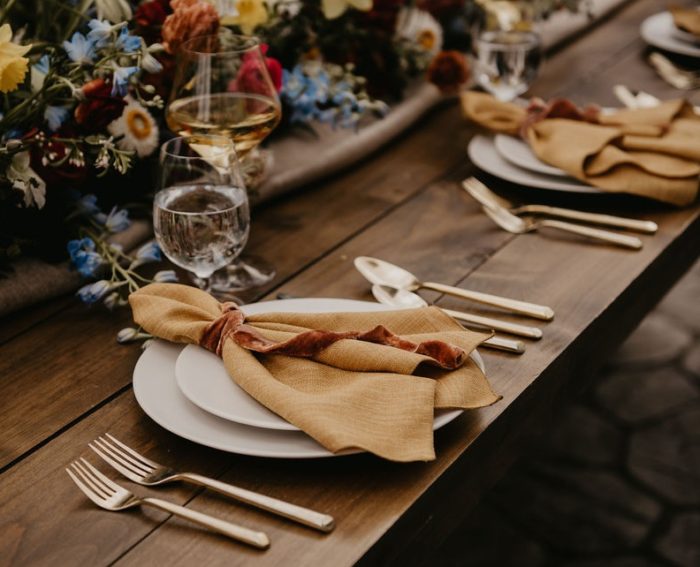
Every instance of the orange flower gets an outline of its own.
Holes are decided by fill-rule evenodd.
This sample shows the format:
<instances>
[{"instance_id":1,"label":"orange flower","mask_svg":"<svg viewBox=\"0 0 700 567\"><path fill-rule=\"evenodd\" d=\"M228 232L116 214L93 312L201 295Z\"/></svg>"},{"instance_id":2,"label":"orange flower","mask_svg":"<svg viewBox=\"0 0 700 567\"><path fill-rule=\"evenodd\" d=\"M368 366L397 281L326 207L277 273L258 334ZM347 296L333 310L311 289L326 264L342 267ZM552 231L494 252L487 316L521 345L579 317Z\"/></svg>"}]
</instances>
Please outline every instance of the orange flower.
<instances>
[{"instance_id":1,"label":"orange flower","mask_svg":"<svg viewBox=\"0 0 700 567\"><path fill-rule=\"evenodd\" d=\"M219 28L219 16L214 6L206 2L195 0L171 0L171 6L175 12L166 18L162 28L163 45L169 53L174 54L183 41L196 37L215 34Z\"/></svg>"},{"instance_id":2,"label":"orange flower","mask_svg":"<svg viewBox=\"0 0 700 567\"><path fill-rule=\"evenodd\" d=\"M454 92L470 78L470 71L465 58L464 54L457 51L441 51L433 60L429 66L427 72L428 80L433 83L444 92Z\"/></svg>"}]
</instances>

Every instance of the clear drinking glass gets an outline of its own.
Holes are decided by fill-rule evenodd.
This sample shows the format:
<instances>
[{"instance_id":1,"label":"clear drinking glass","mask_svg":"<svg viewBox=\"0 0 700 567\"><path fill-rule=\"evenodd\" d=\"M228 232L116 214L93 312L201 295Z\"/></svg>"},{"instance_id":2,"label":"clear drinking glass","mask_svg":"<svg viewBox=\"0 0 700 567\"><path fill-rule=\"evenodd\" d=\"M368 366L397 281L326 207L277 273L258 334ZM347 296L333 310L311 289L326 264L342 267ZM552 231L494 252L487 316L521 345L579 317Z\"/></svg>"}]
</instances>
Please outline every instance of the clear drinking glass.
<instances>
[{"instance_id":1,"label":"clear drinking glass","mask_svg":"<svg viewBox=\"0 0 700 567\"><path fill-rule=\"evenodd\" d=\"M496 30L482 32L474 42L476 75L477 82L485 89L501 101L510 101L527 91L531 84L535 80L541 61L541 53L539 37L536 33L525 31L515 31Z\"/></svg>"},{"instance_id":2,"label":"clear drinking glass","mask_svg":"<svg viewBox=\"0 0 700 567\"><path fill-rule=\"evenodd\" d=\"M159 190L154 198L153 215L155 236L164 254L175 264L193 273L195 283L206 291L211 291L210 278L214 272L228 265L238 257L247 242L250 224L249 202L233 142L226 136L194 135L171 139L161 147Z\"/></svg>"},{"instance_id":3,"label":"clear drinking glass","mask_svg":"<svg viewBox=\"0 0 700 567\"><path fill-rule=\"evenodd\" d=\"M250 189L260 183L267 167L267 157L258 152L258 146L278 124L281 117L281 105L257 38L233 34L228 30L222 30L219 34L194 38L183 43L178 53L176 71L170 98L166 111L166 120L170 129L179 135L214 134L226 136L232 140L241 163L244 180ZM214 288L223 291L241 291L268 283L275 275L275 269L262 259L249 257L240 260L215 276L213 283Z\"/></svg>"}]
</instances>

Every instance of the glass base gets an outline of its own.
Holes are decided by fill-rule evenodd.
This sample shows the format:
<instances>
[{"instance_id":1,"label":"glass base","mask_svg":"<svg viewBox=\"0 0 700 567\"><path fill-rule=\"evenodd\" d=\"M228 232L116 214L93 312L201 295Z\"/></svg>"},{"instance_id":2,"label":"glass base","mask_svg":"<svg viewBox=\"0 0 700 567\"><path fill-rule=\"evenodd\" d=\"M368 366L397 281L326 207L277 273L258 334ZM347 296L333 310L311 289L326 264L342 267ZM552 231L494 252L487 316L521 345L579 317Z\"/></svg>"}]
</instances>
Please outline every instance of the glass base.
<instances>
[{"instance_id":1,"label":"glass base","mask_svg":"<svg viewBox=\"0 0 700 567\"><path fill-rule=\"evenodd\" d=\"M261 287L271 282L276 274L276 270L270 263L259 257L255 256L244 255L234 263L214 273L210 280L211 290L215 293L220 293L243 292L250 289Z\"/></svg>"}]
</instances>

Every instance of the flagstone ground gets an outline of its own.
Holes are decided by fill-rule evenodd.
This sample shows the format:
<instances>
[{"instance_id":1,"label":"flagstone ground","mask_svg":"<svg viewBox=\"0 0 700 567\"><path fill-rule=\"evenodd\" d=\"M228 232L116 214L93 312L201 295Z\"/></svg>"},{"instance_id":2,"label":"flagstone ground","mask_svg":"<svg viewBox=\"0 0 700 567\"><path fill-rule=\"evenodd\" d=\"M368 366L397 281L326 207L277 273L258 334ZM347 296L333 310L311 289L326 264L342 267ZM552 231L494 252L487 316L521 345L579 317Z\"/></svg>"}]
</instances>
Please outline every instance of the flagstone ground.
<instances>
[{"instance_id":1,"label":"flagstone ground","mask_svg":"<svg viewBox=\"0 0 700 567\"><path fill-rule=\"evenodd\" d=\"M700 565L700 261L632 334L596 379L593 386L576 403L564 409L549 433L492 489L472 515L441 549L434 565L487 566L641 567L670 566L696 567Z\"/></svg>"}]
</instances>

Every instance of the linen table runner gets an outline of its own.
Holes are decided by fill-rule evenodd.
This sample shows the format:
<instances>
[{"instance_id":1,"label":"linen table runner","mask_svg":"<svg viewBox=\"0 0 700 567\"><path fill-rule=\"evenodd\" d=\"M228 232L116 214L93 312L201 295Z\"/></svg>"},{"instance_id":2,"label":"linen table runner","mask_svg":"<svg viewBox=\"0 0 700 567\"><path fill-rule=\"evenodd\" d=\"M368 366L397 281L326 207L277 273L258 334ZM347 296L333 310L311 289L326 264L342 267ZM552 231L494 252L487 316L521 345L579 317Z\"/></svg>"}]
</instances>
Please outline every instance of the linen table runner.
<instances>
[{"instance_id":1,"label":"linen table runner","mask_svg":"<svg viewBox=\"0 0 700 567\"><path fill-rule=\"evenodd\" d=\"M358 448L395 461L431 460L435 458L432 427L435 408L476 408L490 405L499 399L474 361L465 356L491 335L466 330L436 307L396 311L339 313L268 313L249 316L231 323L231 314L238 316L229 304L222 304L208 294L196 288L175 284L151 284L132 294L129 299L136 322L153 335L170 341L203 345L220 354L231 378L253 398L308 434L332 452ZM307 348L317 335L334 338L320 348ZM288 356L300 346L296 356Z\"/></svg>"},{"instance_id":2,"label":"linen table runner","mask_svg":"<svg viewBox=\"0 0 700 567\"><path fill-rule=\"evenodd\" d=\"M574 177L606 191L630 193L681 206L694 202L698 191L700 168L700 118L688 103L682 100L667 101L656 107L634 110L622 110L609 114L600 114L592 121L549 117L531 123L527 110L515 104L498 101L490 95L476 92L467 92L462 95L462 104L465 115L475 122L495 132L523 136L539 159L565 171Z\"/></svg>"}]
</instances>

